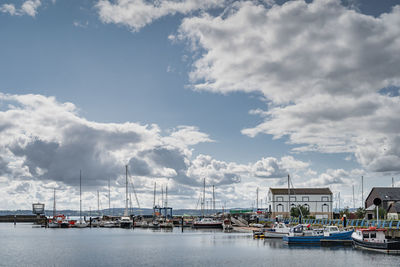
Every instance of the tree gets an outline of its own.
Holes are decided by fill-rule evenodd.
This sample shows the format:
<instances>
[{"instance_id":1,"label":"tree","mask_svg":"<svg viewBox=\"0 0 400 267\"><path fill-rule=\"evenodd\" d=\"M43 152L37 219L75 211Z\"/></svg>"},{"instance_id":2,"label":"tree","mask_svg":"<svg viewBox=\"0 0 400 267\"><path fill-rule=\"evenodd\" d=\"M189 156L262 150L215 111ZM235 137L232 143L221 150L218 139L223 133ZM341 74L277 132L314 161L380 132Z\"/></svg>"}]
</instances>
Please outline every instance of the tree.
<instances>
[{"instance_id":1,"label":"tree","mask_svg":"<svg viewBox=\"0 0 400 267\"><path fill-rule=\"evenodd\" d=\"M290 213L291 216L294 217L298 217L302 214L304 218L310 214L308 209L304 206L300 205L295 206L297 207L292 207ZM301 209L301 214L300 212Z\"/></svg>"},{"instance_id":2,"label":"tree","mask_svg":"<svg viewBox=\"0 0 400 267\"><path fill-rule=\"evenodd\" d=\"M378 210L379 217L380 219L384 219L386 216L387 211L382 207L379 207Z\"/></svg>"},{"instance_id":3,"label":"tree","mask_svg":"<svg viewBox=\"0 0 400 267\"><path fill-rule=\"evenodd\" d=\"M356 215L358 219L362 219L364 218L366 213L364 208L361 207L357 209L356 214Z\"/></svg>"},{"instance_id":4,"label":"tree","mask_svg":"<svg viewBox=\"0 0 400 267\"><path fill-rule=\"evenodd\" d=\"M340 211L340 217L343 217L343 215L347 215L345 216L348 217L350 216L350 212L348 207L345 207L344 209Z\"/></svg>"}]
</instances>

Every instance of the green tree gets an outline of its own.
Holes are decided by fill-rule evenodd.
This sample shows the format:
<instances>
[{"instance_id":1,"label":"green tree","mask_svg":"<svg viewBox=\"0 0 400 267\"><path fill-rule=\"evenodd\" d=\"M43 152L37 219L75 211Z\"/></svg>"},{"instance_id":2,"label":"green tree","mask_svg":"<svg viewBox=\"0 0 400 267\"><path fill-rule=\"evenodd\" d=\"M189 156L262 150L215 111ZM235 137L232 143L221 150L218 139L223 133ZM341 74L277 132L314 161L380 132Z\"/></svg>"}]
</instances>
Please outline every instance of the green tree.
<instances>
[{"instance_id":1,"label":"green tree","mask_svg":"<svg viewBox=\"0 0 400 267\"><path fill-rule=\"evenodd\" d=\"M340 217L343 217L343 215L346 215L347 218L348 216L348 219L350 214L349 207L345 207L344 209L340 211Z\"/></svg>"},{"instance_id":2,"label":"green tree","mask_svg":"<svg viewBox=\"0 0 400 267\"><path fill-rule=\"evenodd\" d=\"M364 208L361 207L357 209L356 214L357 218L359 219L363 219L365 217L365 213L366 213Z\"/></svg>"},{"instance_id":3,"label":"green tree","mask_svg":"<svg viewBox=\"0 0 400 267\"><path fill-rule=\"evenodd\" d=\"M379 207L378 210L379 217L380 219L384 219L386 216L387 212L383 207Z\"/></svg>"},{"instance_id":4,"label":"green tree","mask_svg":"<svg viewBox=\"0 0 400 267\"><path fill-rule=\"evenodd\" d=\"M300 205L295 206L297 207L292 207L290 213L292 217L299 217L302 213L303 217L309 216L308 215L310 214L308 209L304 206ZM301 214L300 212L301 209Z\"/></svg>"}]
</instances>

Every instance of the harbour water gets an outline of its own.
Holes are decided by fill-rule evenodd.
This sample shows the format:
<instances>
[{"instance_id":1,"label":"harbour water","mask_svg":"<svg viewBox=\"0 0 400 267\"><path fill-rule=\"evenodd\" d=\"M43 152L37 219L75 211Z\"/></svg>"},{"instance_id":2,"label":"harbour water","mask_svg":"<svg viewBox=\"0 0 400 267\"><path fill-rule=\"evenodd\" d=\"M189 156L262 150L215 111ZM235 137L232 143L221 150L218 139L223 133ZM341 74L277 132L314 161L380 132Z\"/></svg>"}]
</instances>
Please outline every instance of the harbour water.
<instances>
[{"instance_id":1,"label":"harbour water","mask_svg":"<svg viewBox=\"0 0 400 267\"><path fill-rule=\"evenodd\" d=\"M172 231L144 229L97 228L75 229L61 229L33 228L31 224L14 224L4 223L0 225L0 266L209 266L334 266L400 266L400 257L395 255L389 255L356 250L350 247L287 246L280 240L267 240L253 239L250 234L236 233L226 233L216 230L197 230L176 228Z\"/></svg>"}]
</instances>

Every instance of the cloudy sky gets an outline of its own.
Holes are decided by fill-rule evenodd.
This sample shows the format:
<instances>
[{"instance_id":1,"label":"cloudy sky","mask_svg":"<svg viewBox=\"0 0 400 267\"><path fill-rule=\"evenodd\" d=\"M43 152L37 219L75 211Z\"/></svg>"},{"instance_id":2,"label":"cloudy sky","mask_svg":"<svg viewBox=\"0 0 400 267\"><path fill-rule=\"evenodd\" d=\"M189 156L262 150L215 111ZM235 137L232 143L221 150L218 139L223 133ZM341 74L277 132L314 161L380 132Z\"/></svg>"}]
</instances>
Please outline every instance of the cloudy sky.
<instances>
[{"instance_id":1,"label":"cloudy sky","mask_svg":"<svg viewBox=\"0 0 400 267\"><path fill-rule=\"evenodd\" d=\"M217 207L249 207L255 204L257 186L264 203L268 187L285 187L290 173L294 187L330 187L334 194L341 192L341 205L353 206L352 185L356 195L356 207L361 204L361 176L364 176L364 197L373 186L391 186L392 176L400 187L400 2L395 0L322 0L306 1L242 0L0 0L0 209L30 209L32 202L43 202L51 209L53 188L57 188L57 207L79 209L79 170L83 170L83 209L97 208L96 191L100 191L102 209L108 207L107 193L110 180L112 207L122 207L124 198L124 166L129 165L130 178L136 189L141 207L152 207L154 181L160 193L162 186L168 186L169 204L176 208L195 208L204 178L207 184L207 198L211 198L211 184L216 186Z\"/></svg>"}]
</instances>

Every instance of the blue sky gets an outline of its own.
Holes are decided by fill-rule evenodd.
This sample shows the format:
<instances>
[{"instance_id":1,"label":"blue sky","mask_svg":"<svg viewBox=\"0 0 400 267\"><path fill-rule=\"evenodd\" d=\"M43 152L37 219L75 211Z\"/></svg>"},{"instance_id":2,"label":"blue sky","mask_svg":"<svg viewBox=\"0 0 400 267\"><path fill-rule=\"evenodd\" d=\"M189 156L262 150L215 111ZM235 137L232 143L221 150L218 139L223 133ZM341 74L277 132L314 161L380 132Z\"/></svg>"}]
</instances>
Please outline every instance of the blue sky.
<instances>
[{"instance_id":1,"label":"blue sky","mask_svg":"<svg viewBox=\"0 0 400 267\"><path fill-rule=\"evenodd\" d=\"M233 199L231 205L248 206L252 199L249 195L258 185L263 187L282 186L285 174L291 172L298 186L330 186L334 192L344 191L345 201L349 201L351 184L359 185L359 177L365 174L367 186L390 186L392 176L398 176L400 165L394 161L400 158L396 129L371 123L388 119L387 125L396 125L397 121L378 107L389 101L394 107L398 100L399 75L388 71L399 64L397 56L390 62L382 60L380 69L373 67L378 58L386 59L387 54L400 52L395 46L386 45L384 33L399 39L394 29L399 21L394 19L399 14L391 10L399 1L296 1L275 1L177 1L181 6L171 8L173 1L160 1L160 6L138 0L118 1L0 1L0 91L3 95L1 111L14 110L7 103L14 101L33 114L40 108L20 98L28 94L43 96L55 110L67 102L76 106L74 121L85 120L85 128L93 122L109 128L128 122L140 125L156 124L160 131L155 137L160 143L142 151L136 147L126 153L123 145L113 152L120 166L135 159L143 159L147 167L161 171L138 174L138 184L143 185L142 199L147 204L152 181L171 184L176 191L176 205L185 206L183 199L193 197L199 179L208 174L211 181L222 186L220 195ZM46 147L36 149L47 151L49 143L54 142L59 149L67 142L56 134L41 134L43 130L31 131L20 126L15 126L24 142L10 140L1 144L1 158L8 171L0 172L10 191L18 187L24 192L35 196L32 200L48 201L49 196L41 187L61 186L65 192L76 189L69 176L60 180L49 176L71 165L57 166L63 162L40 162L29 153L29 144L42 140ZM296 33L311 28L297 41L291 42L288 20L283 15L274 22L270 21L274 11L286 9L305 13ZM179 152L186 164L183 168L162 164L147 154L152 149L159 152L161 148ZM342 30L312 28L318 23L311 8L319 8L322 23L340 23ZM269 43L252 50L254 42L247 44L241 40L263 38L271 34L276 37L277 46ZM398 93L374 103L374 94L387 85ZM299 55L310 53L310 67L286 50L287 46ZM377 44L355 45L351 42L362 43L365 36L378 39ZM168 136L187 134L182 144L169 141ZM261 17L255 28L250 20L240 19L257 15ZM98 184L93 182L87 190L91 192L98 186L105 186L100 177ZM337 46L331 47L326 40L337 40L346 36ZM47 124L46 120L38 115L31 118L39 124ZM333 66L325 72L320 74L318 64ZM98 151L83 160L90 162L97 160ZM215 161L225 164L224 170L214 169ZM364 114L357 121L360 125L353 124L353 114ZM350 19L346 22L335 21L336 14ZM379 24L386 27L382 34L373 30ZM117 167L104 164L100 169L114 171ZM9 206L20 207L23 203L16 198ZM386 152L374 155L373 151L384 146ZM365 76L377 81L365 86ZM23 9L24 2L30 2L34 9ZM300 26L301 22L307 23L307 16L316 22ZM267 58L272 56L279 60L272 65ZM317 108L327 103L333 106L322 110ZM357 69L367 65L365 72L358 74ZM357 73L350 79L346 74L350 70ZM104 141L98 140L94 147L104 146ZM25 169L16 175L15 165ZM381 18L382 12L391 15L390 19ZM189 131L178 131L183 127L195 127ZM351 55L335 62L339 55ZM348 59L350 67L340 65ZM210 65L198 65L202 59ZM195 160L208 161L204 166ZM115 184L115 197L120 188ZM344 102L346 107L335 111ZM383 48L377 52L373 45ZM231 177L240 177L239 183ZM240 196L249 196L242 202ZM326 51L315 47L320 44ZM352 125L360 130L353 132ZM371 136L366 135L372 126ZM323 53L318 63L318 53ZM364 151L368 145L372 151ZM206 160L199 155L212 158ZM54 125L62 119L55 119Z\"/></svg>"}]
</instances>

